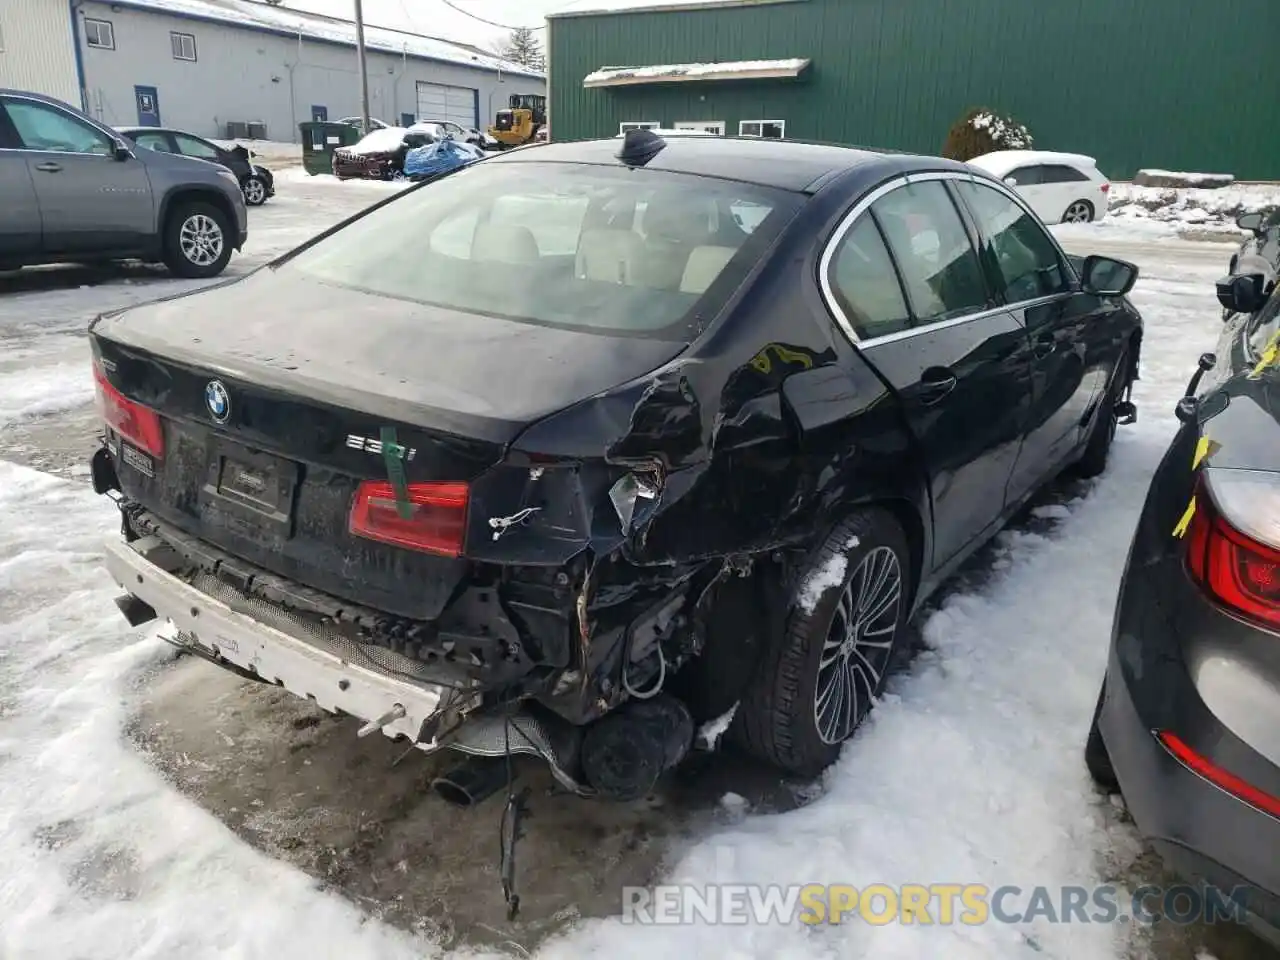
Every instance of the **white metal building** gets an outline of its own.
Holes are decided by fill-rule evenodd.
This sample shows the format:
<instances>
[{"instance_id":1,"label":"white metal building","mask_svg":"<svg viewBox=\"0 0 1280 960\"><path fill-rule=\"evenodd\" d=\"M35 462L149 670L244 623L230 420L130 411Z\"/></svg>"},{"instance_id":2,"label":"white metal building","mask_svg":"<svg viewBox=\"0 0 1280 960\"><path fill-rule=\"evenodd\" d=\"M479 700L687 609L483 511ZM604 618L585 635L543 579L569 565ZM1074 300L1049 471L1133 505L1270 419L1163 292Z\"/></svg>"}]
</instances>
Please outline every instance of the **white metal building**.
<instances>
[{"instance_id":1,"label":"white metal building","mask_svg":"<svg viewBox=\"0 0 1280 960\"><path fill-rule=\"evenodd\" d=\"M296 142L299 122L314 119L338 119L360 114L360 88L353 23L249 0L70 0L83 70L84 103L87 111L109 125L165 125L212 137L229 137L229 125L253 125L252 133L235 135ZM371 115L390 124L406 124L418 119L448 119L467 126L486 127L512 94L546 94L545 76L463 44L388 29L365 26ZM12 4L61 4L65 13L68 0L0 0L0 11Z\"/></svg>"},{"instance_id":2,"label":"white metal building","mask_svg":"<svg viewBox=\"0 0 1280 960\"><path fill-rule=\"evenodd\" d=\"M76 54L72 24L72 9L69 0L0 0L0 87L26 90L46 94L79 106L80 101Z\"/></svg>"}]
</instances>

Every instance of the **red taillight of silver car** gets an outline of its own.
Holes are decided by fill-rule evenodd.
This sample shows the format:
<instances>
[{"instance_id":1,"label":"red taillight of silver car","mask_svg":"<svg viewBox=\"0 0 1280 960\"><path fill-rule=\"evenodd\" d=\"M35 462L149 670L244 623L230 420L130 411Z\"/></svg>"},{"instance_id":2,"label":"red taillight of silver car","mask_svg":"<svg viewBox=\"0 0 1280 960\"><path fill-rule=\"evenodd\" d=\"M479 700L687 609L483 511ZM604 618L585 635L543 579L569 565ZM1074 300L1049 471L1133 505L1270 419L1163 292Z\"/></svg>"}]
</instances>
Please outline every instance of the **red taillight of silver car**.
<instances>
[{"instance_id":1,"label":"red taillight of silver car","mask_svg":"<svg viewBox=\"0 0 1280 960\"><path fill-rule=\"evenodd\" d=\"M1187 532L1187 567L1192 576L1217 603L1242 616L1270 629L1280 629L1280 478L1267 473L1219 469L1206 471L1197 494L1196 503Z\"/></svg>"}]
</instances>

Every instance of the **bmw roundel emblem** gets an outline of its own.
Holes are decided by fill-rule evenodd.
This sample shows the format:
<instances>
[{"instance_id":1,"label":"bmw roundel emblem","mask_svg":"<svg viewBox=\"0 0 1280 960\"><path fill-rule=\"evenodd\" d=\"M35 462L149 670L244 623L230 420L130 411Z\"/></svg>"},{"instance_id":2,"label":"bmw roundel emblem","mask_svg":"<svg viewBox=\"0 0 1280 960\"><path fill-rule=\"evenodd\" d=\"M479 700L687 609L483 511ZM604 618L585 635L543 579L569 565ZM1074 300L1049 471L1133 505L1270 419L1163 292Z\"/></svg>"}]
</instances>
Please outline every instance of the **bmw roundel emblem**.
<instances>
[{"instance_id":1,"label":"bmw roundel emblem","mask_svg":"<svg viewBox=\"0 0 1280 960\"><path fill-rule=\"evenodd\" d=\"M225 386L220 380L211 380L205 388L205 398L206 406L214 421L220 424L226 423L230 416L231 406L229 395Z\"/></svg>"}]
</instances>

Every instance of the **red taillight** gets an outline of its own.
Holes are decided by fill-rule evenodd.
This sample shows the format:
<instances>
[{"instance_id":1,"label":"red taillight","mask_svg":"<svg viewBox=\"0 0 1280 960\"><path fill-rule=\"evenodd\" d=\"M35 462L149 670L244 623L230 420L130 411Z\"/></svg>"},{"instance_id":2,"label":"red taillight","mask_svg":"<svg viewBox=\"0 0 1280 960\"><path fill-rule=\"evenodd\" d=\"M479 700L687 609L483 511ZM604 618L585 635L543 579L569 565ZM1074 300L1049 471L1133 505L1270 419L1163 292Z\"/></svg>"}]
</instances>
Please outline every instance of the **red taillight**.
<instances>
[{"instance_id":1,"label":"red taillight","mask_svg":"<svg viewBox=\"0 0 1280 960\"><path fill-rule=\"evenodd\" d=\"M1175 734L1168 731L1160 731L1157 737L1168 751L1186 767L1216 786L1252 806L1275 817L1280 817L1280 799L1252 785L1235 775L1223 769L1196 752Z\"/></svg>"},{"instance_id":2,"label":"red taillight","mask_svg":"<svg viewBox=\"0 0 1280 960\"><path fill-rule=\"evenodd\" d=\"M468 485L464 483L411 483L404 488L407 507L402 517L393 485L385 481L363 481L357 491L350 515L349 530L354 535L416 550L447 556L459 556L464 545L468 499Z\"/></svg>"},{"instance_id":3,"label":"red taillight","mask_svg":"<svg viewBox=\"0 0 1280 960\"><path fill-rule=\"evenodd\" d=\"M1110 188L1110 183L1103 183L1100 188L1104 194L1108 193Z\"/></svg>"},{"instance_id":4,"label":"red taillight","mask_svg":"<svg viewBox=\"0 0 1280 960\"><path fill-rule=\"evenodd\" d=\"M157 458L163 457L164 443L160 417L156 412L127 398L110 384L99 361L94 361L94 372L98 408L107 426L118 433L137 448Z\"/></svg>"},{"instance_id":5,"label":"red taillight","mask_svg":"<svg viewBox=\"0 0 1280 960\"><path fill-rule=\"evenodd\" d=\"M1206 491L1202 486L1188 532L1187 563L1190 573L1215 600L1243 616L1272 628L1280 628L1280 551L1247 536L1226 520L1213 504Z\"/></svg>"}]
</instances>

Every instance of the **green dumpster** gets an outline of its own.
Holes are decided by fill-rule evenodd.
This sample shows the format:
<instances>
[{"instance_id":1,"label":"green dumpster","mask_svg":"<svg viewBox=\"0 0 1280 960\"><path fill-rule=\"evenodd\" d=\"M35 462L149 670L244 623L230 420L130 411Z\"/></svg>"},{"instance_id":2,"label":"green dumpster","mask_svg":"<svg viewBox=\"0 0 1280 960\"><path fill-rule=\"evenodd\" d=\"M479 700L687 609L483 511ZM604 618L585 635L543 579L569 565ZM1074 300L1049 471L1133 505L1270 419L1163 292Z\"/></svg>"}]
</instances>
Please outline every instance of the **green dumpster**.
<instances>
[{"instance_id":1,"label":"green dumpster","mask_svg":"<svg viewBox=\"0 0 1280 960\"><path fill-rule=\"evenodd\" d=\"M332 160L334 151L340 147L352 145L362 137L359 129L349 124L326 121L307 121L299 124L303 153L303 167L311 175L332 173Z\"/></svg>"}]
</instances>

